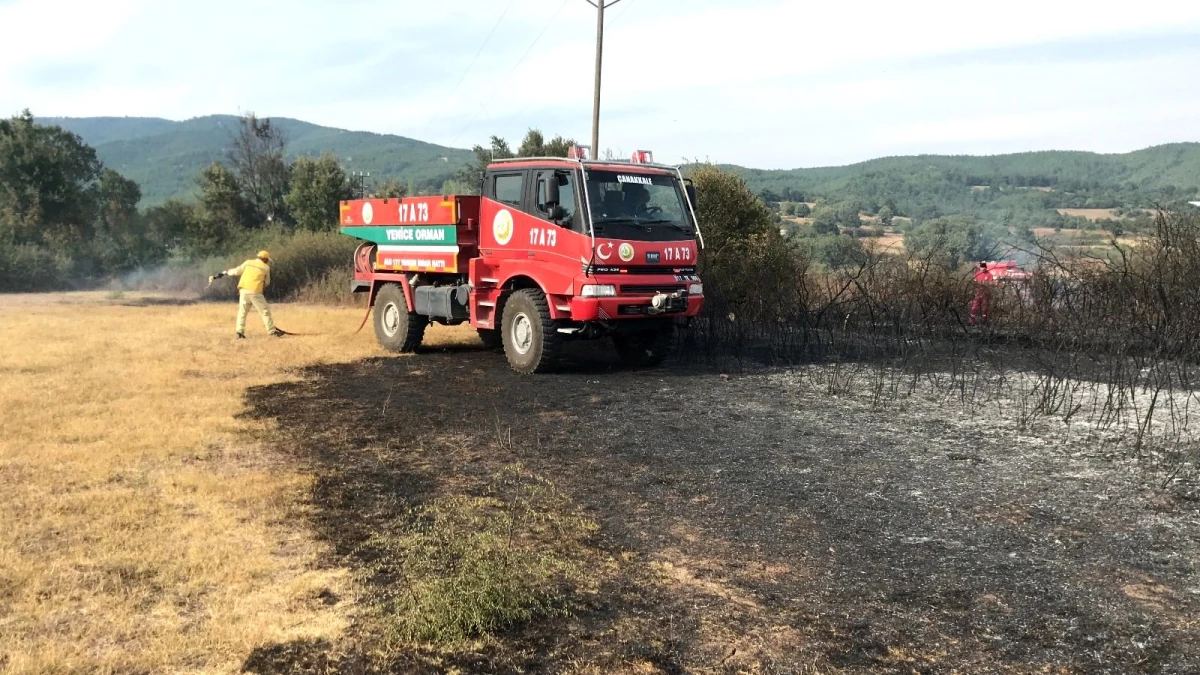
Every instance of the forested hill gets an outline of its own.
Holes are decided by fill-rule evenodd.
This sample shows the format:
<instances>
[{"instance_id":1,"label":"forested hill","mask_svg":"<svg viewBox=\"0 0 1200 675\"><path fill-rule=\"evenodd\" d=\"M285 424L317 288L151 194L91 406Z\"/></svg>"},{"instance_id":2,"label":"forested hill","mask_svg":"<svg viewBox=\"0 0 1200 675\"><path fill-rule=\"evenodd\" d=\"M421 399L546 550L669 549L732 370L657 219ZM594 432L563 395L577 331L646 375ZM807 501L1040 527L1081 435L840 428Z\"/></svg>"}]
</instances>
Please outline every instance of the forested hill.
<instances>
[{"instance_id":1,"label":"forested hill","mask_svg":"<svg viewBox=\"0 0 1200 675\"><path fill-rule=\"evenodd\" d=\"M234 116L212 115L178 122L159 118L120 117L64 118L40 117L37 121L42 124L58 125L77 134L96 150L103 164L140 184L144 205L155 205L173 196L186 197L194 192L199 171L212 162L224 159L240 119ZM287 156L316 155L328 150L339 157L347 171L368 171L375 177L400 179L416 190L438 190L445 180L474 158L469 150L449 148L399 136L342 130L286 118L272 118L272 123L282 128L287 137Z\"/></svg>"},{"instance_id":2,"label":"forested hill","mask_svg":"<svg viewBox=\"0 0 1200 675\"><path fill-rule=\"evenodd\" d=\"M728 166L745 177L751 188L769 201L818 201L874 214L885 205L895 214L920 219L963 213L994 223L1036 226L1063 224L1057 208L1134 209L1200 198L1200 143L1174 143L1123 154L1103 154L1069 151L1048 151L990 156L917 156L881 158L847 166L782 170L766 170ZM170 197L194 194L198 172L214 160L223 160L238 123L237 117L214 115L178 122L157 118L39 118L40 123L61 125L95 147L102 162L141 185L144 205L155 205ZM272 119L286 133L288 157L333 152L348 171L368 171L380 179L399 179L414 192L433 192L475 157L470 150L449 148L399 136L335 129L286 118Z\"/></svg>"},{"instance_id":3,"label":"forested hill","mask_svg":"<svg viewBox=\"0 0 1200 675\"><path fill-rule=\"evenodd\" d=\"M1070 151L1046 151L990 156L918 156L881 158L847 166L788 170L764 170L727 166L744 176L753 189L772 201L807 201L856 202L863 211L872 212L887 203L899 214L921 218L967 212L989 220L1026 221L1041 215L1052 219L1057 208L1133 208L1200 198L1200 143L1173 143L1122 154L1104 154Z\"/></svg>"}]
</instances>

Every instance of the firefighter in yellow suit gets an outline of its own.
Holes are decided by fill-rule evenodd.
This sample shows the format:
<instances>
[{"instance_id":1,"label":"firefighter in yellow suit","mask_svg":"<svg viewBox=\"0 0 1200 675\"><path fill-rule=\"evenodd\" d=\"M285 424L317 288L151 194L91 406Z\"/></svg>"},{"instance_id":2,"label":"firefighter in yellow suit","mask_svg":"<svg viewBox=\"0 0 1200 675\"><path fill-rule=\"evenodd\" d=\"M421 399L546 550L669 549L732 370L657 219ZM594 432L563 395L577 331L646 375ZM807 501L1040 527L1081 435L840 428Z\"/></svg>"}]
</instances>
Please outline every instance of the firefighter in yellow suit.
<instances>
[{"instance_id":1,"label":"firefighter in yellow suit","mask_svg":"<svg viewBox=\"0 0 1200 675\"><path fill-rule=\"evenodd\" d=\"M245 339L245 326L248 310L252 307L258 311L269 334L280 338L287 334L274 326L269 307L264 295L264 290L270 283L270 257L268 251L259 251L255 259L248 260L237 267L221 272L211 277L210 281L227 275L239 277L238 287L240 299L236 327L236 335L238 339Z\"/></svg>"}]
</instances>

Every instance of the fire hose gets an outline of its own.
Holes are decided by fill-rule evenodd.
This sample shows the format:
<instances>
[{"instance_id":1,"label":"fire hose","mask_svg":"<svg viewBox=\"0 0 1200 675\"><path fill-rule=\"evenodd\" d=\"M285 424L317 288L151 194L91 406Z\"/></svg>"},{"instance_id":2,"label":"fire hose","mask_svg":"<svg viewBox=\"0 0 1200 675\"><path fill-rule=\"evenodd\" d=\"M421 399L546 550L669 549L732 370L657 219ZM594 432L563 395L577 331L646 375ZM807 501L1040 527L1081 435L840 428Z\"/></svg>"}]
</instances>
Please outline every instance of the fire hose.
<instances>
[{"instance_id":1,"label":"fire hose","mask_svg":"<svg viewBox=\"0 0 1200 675\"><path fill-rule=\"evenodd\" d=\"M359 333L365 325L370 316L372 307L368 297L368 301L366 309L366 313L363 319L358 328L354 333L355 334Z\"/></svg>"},{"instance_id":2,"label":"fire hose","mask_svg":"<svg viewBox=\"0 0 1200 675\"><path fill-rule=\"evenodd\" d=\"M375 244L364 242L358 246L354 254L355 273L359 272L368 273L374 270L374 259L377 249ZM365 325L370 316L372 308L371 301L371 294L368 294L366 312L362 321L354 334L358 334Z\"/></svg>"}]
</instances>

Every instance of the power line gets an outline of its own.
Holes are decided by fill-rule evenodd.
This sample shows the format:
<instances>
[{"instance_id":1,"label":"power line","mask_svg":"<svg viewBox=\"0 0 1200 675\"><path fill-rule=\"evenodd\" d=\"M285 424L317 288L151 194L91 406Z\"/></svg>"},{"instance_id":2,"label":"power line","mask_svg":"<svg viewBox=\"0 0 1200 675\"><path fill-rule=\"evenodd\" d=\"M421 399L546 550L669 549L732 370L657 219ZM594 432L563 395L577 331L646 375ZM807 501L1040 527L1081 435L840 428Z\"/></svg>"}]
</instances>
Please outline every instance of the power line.
<instances>
[{"instance_id":1,"label":"power line","mask_svg":"<svg viewBox=\"0 0 1200 675\"><path fill-rule=\"evenodd\" d=\"M482 52L489 42L516 0L510 0L508 4L489 32L487 36L466 68L458 80L447 98L452 99L477 61ZM420 135L422 139L437 116L436 114L430 118Z\"/></svg>"},{"instance_id":2,"label":"power line","mask_svg":"<svg viewBox=\"0 0 1200 675\"><path fill-rule=\"evenodd\" d=\"M613 18L606 21L606 27L610 27L621 17L636 0L627 0L627 4L623 7L621 11L616 13ZM504 126L506 126L514 120L520 117L523 113L527 111L534 101L530 99L526 103L519 111L505 120Z\"/></svg>"},{"instance_id":3,"label":"power line","mask_svg":"<svg viewBox=\"0 0 1200 675\"><path fill-rule=\"evenodd\" d=\"M627 4L623 7L621 11L616 14L608 23L608 27L611 27L628 9L636 0L627 0Z\"/></svg>"},{"instance_id":4,"label":"power line","mask_svg":"<svg viewBox=\"0 0 1200 675\"><path fill-rule=\"evenodd\" d=\"M563 0L559 7L521 57L509 72L501 81L496 89L472 119L459 133L451 143L456 143L462 135L471 128L495 97L504 87L512 76L532 51L557 18L569 0Z\"/></svg>"}]
</instances>

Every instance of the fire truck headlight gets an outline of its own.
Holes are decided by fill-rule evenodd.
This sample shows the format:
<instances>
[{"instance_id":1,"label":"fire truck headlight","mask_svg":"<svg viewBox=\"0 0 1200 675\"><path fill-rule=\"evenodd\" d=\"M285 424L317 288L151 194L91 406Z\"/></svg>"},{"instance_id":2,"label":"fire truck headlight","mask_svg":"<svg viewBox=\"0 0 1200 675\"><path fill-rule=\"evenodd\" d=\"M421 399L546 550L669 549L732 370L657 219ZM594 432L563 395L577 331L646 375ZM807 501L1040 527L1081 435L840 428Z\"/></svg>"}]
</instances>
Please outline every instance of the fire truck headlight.
<instances>
[{"instance_id":1,"label":"fire truck headlight","mask_svg":"<svg viewBox=\"0 0 1200 675\"><path fill-rule=\"evenodd\" d=\"M698 296L702 296L704 295L702 283L693 283L689 285L689 295Z\"/></svg>"},{"instance_id":2,"label":"fire truck headlight","mask_svg":"<svg viewBox=\"0 0 1200 675\"><path fill-rule=\"evenodd\" d=\"M616 296L616 289L614 285L608 284L590 284L582 286L580 293L581 297L612 297Z\"/></svg>"}]
</instances>

